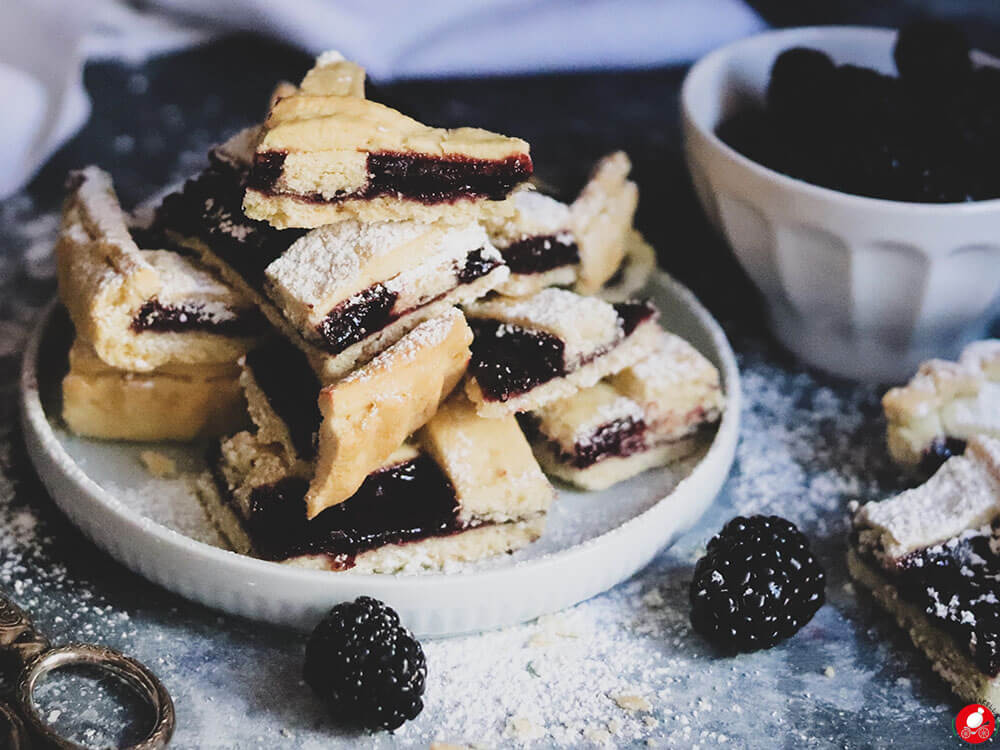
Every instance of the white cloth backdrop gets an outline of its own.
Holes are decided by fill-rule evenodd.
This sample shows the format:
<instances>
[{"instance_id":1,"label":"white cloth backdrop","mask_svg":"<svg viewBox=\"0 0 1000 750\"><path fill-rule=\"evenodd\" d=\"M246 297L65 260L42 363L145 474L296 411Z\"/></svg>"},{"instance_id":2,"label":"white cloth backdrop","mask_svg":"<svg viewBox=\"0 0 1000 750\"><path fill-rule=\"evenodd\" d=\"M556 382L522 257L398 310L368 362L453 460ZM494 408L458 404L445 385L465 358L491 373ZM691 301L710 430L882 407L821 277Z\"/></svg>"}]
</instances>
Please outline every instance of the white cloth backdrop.
<instances>
[{"instance_id":1,"label":"white cloth backdrop","mask_svg":"<svg viewBox=\"0 0 1000 750\"><path fill-rule=\"evenodd\" d=\"M0 122L0 199L18 190L58 147L78 130L89 116L89 103L81 84L83 63L89 58L112 57L133 61L189 45L225 30L253 30L277 36L315 53L334 48L363 64L375 80L452 75L457 76L579 69L646 67L690 61L718 45L763 29L763 21L739 0L146 0L152 11L139 13L120 0L4 0L4 23L0 24L0 100L9 103Z\"/></svg>"}]
</instances>

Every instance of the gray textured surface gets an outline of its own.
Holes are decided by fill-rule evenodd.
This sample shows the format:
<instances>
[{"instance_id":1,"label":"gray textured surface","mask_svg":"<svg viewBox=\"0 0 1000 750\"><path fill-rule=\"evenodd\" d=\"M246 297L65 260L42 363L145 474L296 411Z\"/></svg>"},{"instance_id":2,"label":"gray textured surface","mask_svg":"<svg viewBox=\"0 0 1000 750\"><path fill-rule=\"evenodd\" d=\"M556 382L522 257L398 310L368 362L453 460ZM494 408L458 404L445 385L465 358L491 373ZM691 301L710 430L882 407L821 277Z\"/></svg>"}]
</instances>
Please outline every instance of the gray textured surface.
<instances>
[{"instance_id":1,"label":"gray textured surface","mask_svg":"<svg viewBox=\"0 0 1000 750\"><path fill-rule=\"evenodd\" d=\"M12 593L56 640L101 641L136 656L157 670L175 697L180 722L176 748L346 747L355 745L425 747L433 740L505 746L535 732L538 745L584 746L606 740L615 745L791 747L960 747L950 725L959 706L910 645L867 600L849 590L843 558L846 502L879 497L902 486L885 455L877 389L854 386L802 369L766 336L754 294L728 254L705 233L680 164L675 116L679 71L401 86L384 89L377 95L435 123L471 122L527 137L543 175L557 181L578 179L592 158L618 145L632 152L643 197L639 224L658 248L663 266L694 288L725 326L740 357L746 395L743 438L733 474L718 502L697 528L635 578L603 596L546 621L485 635L426 644L430 673L424 714L397 734L363 738L338 734L300 681L301 638L219 615L153 588L94 549L54 510L23 455L15 415L16 377L20 348L34 314L54 293L50 249L61 180L67 168L94 161L111 170L126 202L133 202L197 169L208 145L257 116L275 79L301 74L306 61L295 53L250 39L238 39L133 69L101 65L87 71L96 111L87 129L54 159L27 192L0 205L0 587ZM776 512L798 522L812 538L829 574L829 602L796 638L770 651L736 658L718 658L688 629L686 588L699 548L734 513ZM82 710L77 690L67 689L49 703L61 721L78 715L93 741L109 732L103 711ZM621 694L642 695L652 710L630 714L612 699Z\"/></svg>"}]
</instances>

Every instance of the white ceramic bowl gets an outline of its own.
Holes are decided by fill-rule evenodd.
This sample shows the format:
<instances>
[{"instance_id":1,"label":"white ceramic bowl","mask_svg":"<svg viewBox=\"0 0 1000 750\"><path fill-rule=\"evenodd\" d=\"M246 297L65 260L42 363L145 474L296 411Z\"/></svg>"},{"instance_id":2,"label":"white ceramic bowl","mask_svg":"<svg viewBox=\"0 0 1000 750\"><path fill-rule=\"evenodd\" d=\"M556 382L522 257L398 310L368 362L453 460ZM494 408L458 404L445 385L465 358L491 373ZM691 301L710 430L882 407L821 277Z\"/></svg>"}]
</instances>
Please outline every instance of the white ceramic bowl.
<instances>
[{"instance_id":1,"label":"white ceramic bowl","mask_svg":"<svg viewBox=\"0 0 1000 750\"><path fill-rule=\"evenodd\" d=\"M772 330L782 343L803 359L834 374L870 381L899 381L910 377L920 361L935 356L954 358L964 343L983 334L990 308L1000 290L1000 200L961 204L917 204L854 196L787 177L742 156L715 137L715 126L748 101L762 101L772 64L781 51L800 45L825 51L836 62L863 65L894 74L892 54L896 33L890 30L854 27L811 27L769 32L737 42L707 55L690 70L682 90L682 110L686 156L697 193L712 222L720 230L767 301ZM1000 65L997 59L975 52L976 64Z\"/></svg>"}]
</instances>

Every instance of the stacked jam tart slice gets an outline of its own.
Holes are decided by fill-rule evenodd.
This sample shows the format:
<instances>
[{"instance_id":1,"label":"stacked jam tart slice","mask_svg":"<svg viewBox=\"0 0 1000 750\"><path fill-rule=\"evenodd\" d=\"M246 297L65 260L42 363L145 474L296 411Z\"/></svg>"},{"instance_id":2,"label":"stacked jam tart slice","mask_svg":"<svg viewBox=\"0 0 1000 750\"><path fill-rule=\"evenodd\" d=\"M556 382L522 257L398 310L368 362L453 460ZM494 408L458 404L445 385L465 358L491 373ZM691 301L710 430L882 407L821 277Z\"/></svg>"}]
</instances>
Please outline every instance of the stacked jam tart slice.
<instances>
[{"instance_id":1,"label":"stacked jam tart slice","mask_svg":"<svg viewBox=\"0 0 1000 750\"><path fill-rule=\"evenodd\" d=\"M965 701L1000 705L1000 502L1000 440L988 437L971 437L964 455L949 458L926 483L887 500L869 503L855 510L848 562L852 577L873 594L877 602L889 611L931 661L933 667Z\"/></svg>"},{"instance_id":2,"label":"stacked jam tart slice","mask_svg":"<svg viewBox=\"0 0 1000 750\"><path fill-rule=\"evenodd\" d=\"M652 252L632 225L638 194L624 153L603 158L579 196L567 205L530 187L532 165L527 142L473 128L435 129L364 97L364 70L334 53L323 54L298 87L285 83L273 94L268 118L212 150L207 168L163 200L145 234L172 251L139 251L115 203L117 224L84 248L74 237L99 225L88 219L76 230L80 185L74 185L61 244L61 289L79 335L64 384L67 423L79 432L117 438L82 427L78 379L126 366L173 378L180 368L198 366L206 394L198 408L222 411L190 434L165 430L141 437L185 439L204 434L222 436L211 454L214 481L201 483L204 507L236 550L274 561L323 569L380 572L432 568L516 550L539 538L555 493L544 471L584 488L601 488L695 452L720 416L723 400L716 369L682 340L661 330L657 308L634 295L653 268ZM130 257L159 252L169 261L146 261L154 270L168 263L203 281L194 299L192 282L165 272L135 294L75 292L98 274L82 265L85 255L99 253L98 267L122 265L109 249L128 242ZM122 323L101 333L78 308L81 299L112 299ZM128 333L145 346L141 364L113 358ZM112 400L90 399L91 417L110 416ZM179 394L156 405L177 421ZM114 202L105 176L101 200ZM151 356L170 345L171 356Z\"/></svg>"},{"instance_id":3,"label":"stacked jam tart slice","mask_svg":"<svg viewBox=\"0 0 1000 750\"><path fill-rule=\"evenodd\" d=\"M63 383L63 417L70 428L77 433L100 438L139 440L185 440L228 432L245 424L245 413L238 384L238 359L265 333L266 325L256 306L188 257L166 249L140 249L130 231L128 216L121 210L107 174L93 167L71 174L61 230L56 249L60 297L74 325L75 339L70 352L69 371Z\"/></svg>"}]
</instances>

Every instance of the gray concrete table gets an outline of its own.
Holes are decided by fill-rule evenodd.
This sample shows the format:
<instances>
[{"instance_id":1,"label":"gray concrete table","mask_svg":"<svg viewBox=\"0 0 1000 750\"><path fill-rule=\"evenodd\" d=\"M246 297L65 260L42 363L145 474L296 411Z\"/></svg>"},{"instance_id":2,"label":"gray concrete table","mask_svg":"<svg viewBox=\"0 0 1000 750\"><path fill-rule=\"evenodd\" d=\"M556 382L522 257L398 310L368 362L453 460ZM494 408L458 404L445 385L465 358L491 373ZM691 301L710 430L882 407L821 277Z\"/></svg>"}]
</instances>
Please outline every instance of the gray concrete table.
<instances>
[{"instance_id":1,"label":"gray concrete table","mask_svg":"<svg viewBox=\"0 0 1000 750\"><path fill-rule=\"evenodd\" d=\"M259 117L274 82L300 76L309 61L299 53L252 37L239 37L136 67L92 65L85 76L96 105L89 126L44 169L26 192L0 204L0 583L58 640L100 641L132 654L156 669L175 697L179 720L176 748L328 748L368 743L375 747L426 747L435 740L492 747L522 744L551 745L811 747L959 747L951 725L959 705L903 635L848 583L844 561L847 502L882 497L902 486L885 453L878 390L827 378L792 361L766 335L758 298L728 253L707 232L680 161L676 117L680 71L404 84L376 89L376 96L436 125L473 123L529 139L541 176L556 185L573 186L596 157L618 146L630 152L643 196L638 223L658 249L662 266L695 290L726 328L740 359L746 395L742 439L735 468L719 500L695 529L637 576L601 597L539 622L479 636L427 643L429 679L424 713L394 735L345 735L329 724L301 679L302 637L218 614L167 594L125 570L86 542L52 505L24 455L16 419L16 376L22 344L37 311L54 293L51 244L66 169L94 162L110 170L127 205L198 170L210 145ZM769 651L736 657L716 656L688 626L687 588L694 562L707 539L735 514L776 513L795 521L809 534L829 575L828 603L795 638ZM92 685L53 683L46 695L51 720L76 725L80 737L96 744L114 742L115 711L89 696L112 688Z\"/></svg>"}]
</instances>

